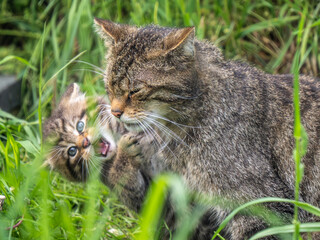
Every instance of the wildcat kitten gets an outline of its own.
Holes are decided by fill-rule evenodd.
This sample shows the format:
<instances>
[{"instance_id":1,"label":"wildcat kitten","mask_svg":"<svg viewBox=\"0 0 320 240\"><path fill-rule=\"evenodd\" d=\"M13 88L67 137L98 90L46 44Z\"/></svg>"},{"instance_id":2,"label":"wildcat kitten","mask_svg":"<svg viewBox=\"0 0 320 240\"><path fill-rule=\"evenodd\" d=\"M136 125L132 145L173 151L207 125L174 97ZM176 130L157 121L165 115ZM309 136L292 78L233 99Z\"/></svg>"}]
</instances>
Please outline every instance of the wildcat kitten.
<instances>
[{"instance_id":1,"label":"wildcat kitten","mask_svg":"<svg viewBox=\"0 0 320 240\"><path fill-rule=\"evenodd\" d=\"M61 98L57 108L53 111L50 117L44 123L43 130L44 142L52 144L52 151L48 154L46 162L53 169L58 171L68 179L75 181L86 181L91 165L95 165L98 163L91 163L91 161L99 162L103 159L105 161L112 159L116 152L116 142L120 137L119 133L125 131L121 124L107 118L105 109L107 106L102 98L96 99L99 104L99 122L103 124L103 128L100 123L100 127L95 126L89 127L88 121L87 100L85 96L80 90L79 86L75 83L71 83ZM112 128L117 128L119 134L113 133ZM97 156L101 153L102 157Z\"/></svg>"},{"instance_id":2,"label":"wildcat kitten","mask_svg":"<svg viewBox=\"0 0 320 240\"><path fill-rule=\"evenodd\" d=\"M151 163L145 168L141 165L141 160L144 156L141 155L141 148L152 143L152 139L141 136L138 143L136 135L128 134L122 123L111 118L110 107L103 97L97 97L94 104L98 106L98 120L95 125L89 127L89 117L87 108L88 100L82 92L76 83L71 83L63 95L57 107L49 118L44 122L43 133L46 142L50 141L52 145L53 150L49 153L47 161L51 168L58 171L69 180L76 181L86 181L91 167L102 163L101 171L101 180L108 186L114 189L125 204L136 210L140 209L146 188L135 187L136 191L132 191L132 187L136 183L142 185L140 182L149 182L152 174ZM148 160L152 158L150 150L153 149L149 147L144 151ZM119 168L126 172L126 176L117 174ZM134 176L129 175L133 170ZM135 168L139 168L137 174ZM126 181L130 178L130 182Z\"/></svg>"},{"instance_id":3,"label":"wildcat kitten","mask_svg":"<svg viewBox=\"0 0 320 240\"><path fill-rule=\"evenodd\" d=\"M225 60L218 48L209 43L195 39L193 27L181 28L169 28L154 26L138 27L118 24L105 20L95 18L95 24L108 49L105 79L106 90L111 103L111 113L122 122L129 131L142 132L160 139L158 143L162 156L159 160L170 170L181 175L190 189L211 195L237 201L241 203L258 198L271 196L293 199L295 178L292 155L294 145L293 128L292 75L270 75L243 63ZM307 154L303 159L304 167L304 176L301 186L300 199L319 207L320 191L320 84L314 77L300 76L300 90L302 122L309 136L309 145ZM246 239L267 226L265 222L255 217L238 214L226 227L225 238L233 240ZM232 207L221 206L213 205L204 222L194 239L210 239L210 235L230 211ZM284 204L273 203L266 205L289 222L293 213L293 206ZM313 220L311 216L301 211L300 221L307 222ZM119 167L117 176L127 174ZM143 189L145 183L141 181L140 186L132 186ZM275 236L266 239L276 239Z\"/></svg>"}]
</instances>

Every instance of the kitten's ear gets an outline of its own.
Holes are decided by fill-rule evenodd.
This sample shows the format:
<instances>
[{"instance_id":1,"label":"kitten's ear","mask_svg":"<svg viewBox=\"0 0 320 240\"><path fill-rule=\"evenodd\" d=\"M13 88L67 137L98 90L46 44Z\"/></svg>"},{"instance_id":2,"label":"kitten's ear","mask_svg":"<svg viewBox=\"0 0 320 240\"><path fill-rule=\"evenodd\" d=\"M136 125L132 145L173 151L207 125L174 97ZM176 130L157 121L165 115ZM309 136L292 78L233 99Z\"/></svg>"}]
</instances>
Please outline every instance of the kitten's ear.
<instances>
[{"instance_id":1,"label":"kitten's ear","mask_svg":"<svg viewBox=\"0 0 320 240\"><path fill-rule=\"evenodd\" d=\"M80 95L81 95L81 93L79 85L76 83L71 83L67 88L67 89L61 98L61 100L68 98L75 98Z\"/></svg>"},{"instance_id":2,"label":"kitten's ear","mask_svg":"<svg viewBox=\"0 0 320 240\"><path fill-rule=\"evenodd\" d=\"M85 95L84 93L80 91L80 89L79 85L75 83L71 83L67 88L67 89L63 95L62 96L58 105L59 106L65 106L65 105L70 103L71 102L78 101L82 101L85 99Z\"/></svg>"},{"instance_id":3,"label":"kitten's ear","mask_svg":"<svg viewBox=\"0 0 320 240\"><path fill-rule=\"evenodd\" d=\"M194 54L194 44L195 28L193 27L185 27L187 28L183 28L175 30L167 35L164 39L163 46L165 51L168 52L172 51L176 49L182 49L184 54L189 56L193 56Z\"/></svg>"},{"instance_id":4,"label":"kitten's ear","mask_svg":"<svg viewBox=\"0 0 320 240\"><path fill-rule=\"evenodd\" d=\"M129 34L136 30L136 27L115 23L108 20L100 19L95 17L94 20L95 26L97 31L102 39L106 40L105 41L106 46L111 46L109 45L115 44L123 39Z\"/></svg>"}]
</instances>

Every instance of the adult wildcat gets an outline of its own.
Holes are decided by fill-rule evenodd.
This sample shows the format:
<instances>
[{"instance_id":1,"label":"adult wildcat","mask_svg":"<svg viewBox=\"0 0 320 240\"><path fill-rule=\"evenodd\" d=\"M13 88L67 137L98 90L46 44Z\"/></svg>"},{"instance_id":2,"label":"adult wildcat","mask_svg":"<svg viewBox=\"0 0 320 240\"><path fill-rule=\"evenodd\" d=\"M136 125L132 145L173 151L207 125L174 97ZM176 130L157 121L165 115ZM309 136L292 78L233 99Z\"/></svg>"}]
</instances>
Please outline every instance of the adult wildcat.
<instances>
[{"instance_id":1,"label":"adult wildcat","mask_svg":"<svg viewBox=\"0 0 320 240\"><path fill-rule=\"evenodd\" d=\"M96 18L95 23L100 34L108 48L105 84L110 101L112 114L122 122L129 131L141 132L158 138L162 156L159 160L170 170L181 175L190 189L211 195L241 202L268 196L294 199L294 163L292 156L294 143L293 130L292 75L270 75L243 63L226 61L218 48L209 43L194 38L194 28L170 28L154 26L138 27L119 24ZM309 136L309 145L307 155L302 159L305 166L300 195L301 200L319 207L320 193L320 119L320 84L316 79L300 75L301 89L300 93L302 121ZM264 222L252 216L238 215L227 226L227 239L238 240L247 238L267 226ZM228 207L213 206L208 228L212 233L229 211ZM281 215L285 213L292 215L293 207L285 204L275 203L267 206ZM302 212L300 221L311 221L312 217ZM120 168L117 175L125 174Z\"/></svg>"}]
</instances>

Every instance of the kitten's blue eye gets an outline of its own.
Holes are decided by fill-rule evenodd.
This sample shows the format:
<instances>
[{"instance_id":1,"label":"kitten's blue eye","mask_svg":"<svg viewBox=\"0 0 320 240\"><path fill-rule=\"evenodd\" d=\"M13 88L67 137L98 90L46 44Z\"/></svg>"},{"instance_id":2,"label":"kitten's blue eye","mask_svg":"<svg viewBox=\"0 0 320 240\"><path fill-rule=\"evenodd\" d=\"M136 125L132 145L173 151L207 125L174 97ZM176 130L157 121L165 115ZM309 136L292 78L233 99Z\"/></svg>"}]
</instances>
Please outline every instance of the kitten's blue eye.
<instances>
[{"instance_id":1,"label":"kitten's blue eye","mask_svg":"<svg viewBox=\"0 0 320 240\"><path fill-rule=\"evenodd\" d=\"M77 148L75 147L70 147L68 150L68 155L72 157L76 155L77 151Z\"/></svg>"},{"instance_id":2,"label":"kitten's blue eye","mask_svg":"<svg viewBox=\"0 0 320 240\"><path fill-rule=\"evenodd\" d=\"M76 127L77 130L80 134L84 129L84 127L85 125L83 121L78 121Z\"/></svg>"}]
</instances>

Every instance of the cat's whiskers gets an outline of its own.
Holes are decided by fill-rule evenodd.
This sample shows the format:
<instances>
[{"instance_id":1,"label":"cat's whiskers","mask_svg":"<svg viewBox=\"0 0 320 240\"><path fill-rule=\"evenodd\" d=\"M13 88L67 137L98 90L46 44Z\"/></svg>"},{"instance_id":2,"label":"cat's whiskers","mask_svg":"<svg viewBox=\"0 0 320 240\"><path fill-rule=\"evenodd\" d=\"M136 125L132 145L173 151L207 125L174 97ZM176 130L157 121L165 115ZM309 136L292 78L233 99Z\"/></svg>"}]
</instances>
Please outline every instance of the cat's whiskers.
<instances>
[{"instance_id":1,"label":"cat's whiskers","mask_svg":"<svg viewBox=\"0 0 320 240\"><path fill-rule=\"evenodd\" d=\"M50 153L51 156L50 158L46 160L47 163L48 161L48 163L63 151L63 149L59 147L55 147L55 149L51 150ZM53 152L55 154L51 155Z\"/></svg>"},{"instance_id":2,"label":"cat's whiskers","mask_svg":"<svg viewBox=\"0 0 320 240\"><path fill-rule=\"evenodd\" d=\"M181 129L183 129L179 127L194 128L202 128L199 126L193 126L181 124L171 120L167 118L157 114L156 113L146 112L147 115L152 117L155 118L161 119L170 123L171 123L176 126L180 128Z\"/></svg>"},{"instance_id":3,"label":"cat's whiskers","mask_svg":"<svg viewBox=\"0 0 320 240\"><path fill-rule=\"evenodd\" d=\"M88 158L89 164L89 165L91 164L102 177L107 178L107 176L102 170L101 172L102 168L103 163L104 165L105 159L101 157L98 156L100 155L91 155L89 159Z\"/></svg>"},{"instance_id":4,"label":"cat's whiskers","mask_svg":"<svg viewBox=\"0 0 320 240\"><path fill-rule=\"evenodd\" d=\"M100 131L96 129L96 126L94 132L91 136L91 140L92 144L94 144L100 139L100 135L102 135L98 132ZM97 124L94 125L97 126Z\"/></svg>"},{"instance_id":5,"label":"cat's whiskers","mask_svg":"<svg viewBox=\"0 0 320 240\"><path fill-rule=\"evenodd\" d=\"M158 148L159 152L163 151L168 144L168 141L166 141L159 135L157 131L154 130L150 124L147 123L149 122L145 122L143 123L147 125L146 128L151 136L152 136L155 141L153 141L153 145L154 143ZM170 150L171 152L171 149Z\"/></svg>"},{"instance_id":6,"label":"cat's whiskers","mask_svg":"<svg viewBox=\"0 0 320 240\"><path fill-rule=\"evenodd\" d=\"M192 128L192 130L202 128L200 127L201 126L197 127L186 125L180 124L173 121L167 118L154 113L146 112L146 115L151 116L151 118L158 122L159 123L164 127L169 130L177 136L178 136L178 139L176 140L182 140L184 142L181 138L170 129L163 124L158 121L155 119L153 118L161 119L170 123L171 123L177 127L190 137L191 139L193 138L184 128L184 127L188 128Z\"/></svg>"},{"instance_id":7,"label":"cat's whiskers","mask_svg":"<svg viewBox=\"0 0 320 240\"><path fill-rule=\"evenodd\" d=\"M99 124L104 124L102 125L109 123L110 120L112 116L111 115L108 110L112 107L111 106L106 104L100 104L101 107L101 105L105 107L107 109L102 109L99 113L96 120L97 120Z\"/></svg>"},{"instance_id":8,"label":"cat's whiskers","mask_svg":"<svg viewBox=\"0 0 320 240\"><path fill-rule=\"evenodd\" d=\"M104 125L108 124L109 123L110 123L112 116L106 116L102 118L100 122L101 126Z\"/></svg>"},{"instance_id":9,"label":"cat's whiskers","mask_svg":"<svg viewBox=\"0 0 320 240\"><path fill-rule=\"evenodd\" d=\"M90 175L90 170L88 162L89 161L85 161L86 173L87 173L86 177L87 179Z\"/></svg>"},{"instance_id":10,"label":"cat's whiskers","mask_svg":"<svg viewBox=\"0 0 320 240\"><path fill-rule=\"evenodd\" d=\"M172 107L169 107L170 109L177 113L181 116L181 118L185 119L189 117L182 112Z\"/></svg>"},{"instance_id":11,"label":"cat's whiskers","mask_svg":"<svg viewBox=\"0 0 320 240\"><path fill-rule=\"evenodd\" d=\"M77 160L76 165L78 165L83 158L82 156Z\"/></svg>"},{"instance_id":12,"label":"cat's whiskers","mask_svg":"<svg viewBox=\"0 0 320 240\"><path fill-rule=\"evenodd\" d=\"M88 158L88 161L87 159L90 168L89 169L96 168L94 169L98 169L98 168L96 160L98 160L93 156L92 156ZM92 165L92 168L91 167Z\"/></svg>"},{"instance_id":13,"label":"cat's whiskers","mask_svg":"<svg viewBox=\"0 0 320 240\"><path fill-rule=\"evenodd\" d=\"M81 177L82 175L81 179L84 180L84 161L81 161L81 170L82 174ZM82 158L81 156L80 160Z\"/></svg>"},{"instance_id":14,"label":"cat's whiskers","mask_svg":"<svg viewBox=\"0 0 320 240\"><path fill-rule=\"evenodd\" d=\"M95 73L104 77L105 77L105 74L91 69L75 69L72 71L79 71L79 70L83 71L87 71Z\"/></svg>"},{"instance_id":15,"label":"cat's whiskers","mask_svg":"<svg viewBox=\"0 0 320 240\"><path fill-rule=\"evenodd\" d=\"M151 134L150 133L146 127L147 126L144 126L143 122L139 121L141 120L136 119L136 120L141 128L145 134L145 135L149 137L153 135Z\"/></svg>"},{"instance_id":16,"label":"cat's whiskers","mask_svg":"<svg viewBox=\"0 0 320 240\"><path fill-rule=\"evenodd\" d=\"M88 159L89 170L89 172L90 170L92 175L93 171L96 171L101 172L100 169L101 169L100 166L101 168L100 164L103 163L99 158L93 155L94 156L92 156L89 158ZM104 175L103 173L100 174Z\"/></svg>"},{"instance_id":17,"label":"cat's whiskers","mask_svg":"<svg viewBox=\"0 0 320 240\"><path fill-rule=\"evenodd\" d=\"M153 123L149 123L148 121L143 122L147 125L147 127L152 134L153 132L154 137L159 144L159 150L162 149L164 148L161 146L165 146L169 145L167 144L168 142L163 139L159 134L151 125ZM163 144L165 145L162 145Z\"/></svg>"},{"instance_id":18,"label":"cat's whiskers","mask_svg":"<svg viewBox=\"0 0 320 240\"><path fill-rule=\"evenodd\" d=\"M109 115L112 115L107 113L108 109L101 109L103 110L99 111L97 116L95 120L94 121L94 126L98 126L98 128L95 127L92 136L92 142L96 142L101 136L99 129L99 127L103 127L103 125L105 125L109 123L111 116ZM103 106L106 108L110 108L110 105L104 104L99 104L98 107Z\"/></svg>"},{"instance_id":19,"label":"cat's whiskers","mask_svg":"<svg viewBox=\"0 0 320 240\"><path fill-rule=\"evenodd\" d=\"M50 151L49 153L51 154L57 151L61 151L63 148L59 146L54 146Z\"/></svg>"},{"instance_id":20,"label":"cat's whiskers","mask_svg":"<svg viewBox=\"0 0 320 240\"><path fill-rule=\"evenodd\" d=\"M92 154L88 157L88 161L90 165L91 164L94 166L98 166L95 164L100 164L98 163L100 162L96 161L100 159L94 154Z\"/></svg>"},{"instance_id":21,"label":"cat's whiskers","mask_svg":"<svg viewBox=\"0 0 320 240\"><path fill-rule=\"evenodd\" d=\"M139 122L138 123L143 131L147 137L153 138L156 141L152 141L152 144L156 145L159 148L157 149L162 149L161 144L160 144L158 139L156 135L155 137L150 131L147 126L145 126L143 122L142 122L137 119L135 119Z\"/></svg>"},{"instance_id":22,"label":"cat's whiskers","mask_svg":"<svg viewBox=\"0 0 320 240\"><path fill-rule=\"evenodd\" d=\"M151 117L145 116L145 119L151 123L164 133L167 137L172 138L178 142L188 147L188 146L180 136L179 136L166 126L160 122L155 119Z\"/></svg>"},{"instance_id":23,"label":"cat's whiskers","mask_svg":"<svg viewBox=\"0 0 320 240\"><path fill-rule=\"evenodd\" d=\"M82 63L86 64L98 70L102 73L104 73L104 70L101 68L91 63L85 61L79 60L75 60L75 62Z\"/></svg>"},{"instance_id":24,"label":"cat's whiskers","mask_svg":"<svg viewBox=\"0 0 320 240\"><path fill-rule=\"evenodd\" d=\"M107 109L111 109L111 105L107 104L100 104L97 106L102 106L106 108ZM101 112L100 110L100 113L106 110L104 108Z\"/></svg>"},{"instance_id":25,"label":"cat's whiskers","mask_svg":"<svg viewBox=\"0 0 320 240\"><path fill-rule=\"evenodd\" d=\"M202 93L199 94L195 96L188 97L175 94L171 94L172 96L180 99L189 100L195 99L202 95Z\"/></svg>"},{"instance_id":26,"label":"cat's whiskers","mask_svg":"<svg viewBox=\"0 0 320 240\"><path fill-rule=\"evenodd\" d=\"M175 159L179 159L177 157L170 147L169 148L168 142L164 141L163 139L151 125L146 121L144 122L153 133L159 137L154 139L156 139L157 142L158 140L159 146L159 152L163 151L164 149L168 149L174 157ZM163 146L162 144L163 142Z\"/></svg>"}]
</instances>

